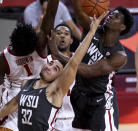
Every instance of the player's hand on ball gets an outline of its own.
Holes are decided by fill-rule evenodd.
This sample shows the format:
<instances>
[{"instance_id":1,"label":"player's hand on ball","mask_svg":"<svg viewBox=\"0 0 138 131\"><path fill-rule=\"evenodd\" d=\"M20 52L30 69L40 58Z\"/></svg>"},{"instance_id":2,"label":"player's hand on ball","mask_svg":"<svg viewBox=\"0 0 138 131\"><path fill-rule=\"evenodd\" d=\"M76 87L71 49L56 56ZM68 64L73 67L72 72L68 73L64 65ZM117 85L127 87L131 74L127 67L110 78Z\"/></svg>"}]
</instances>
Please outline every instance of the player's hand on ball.
<instances>
[{"instance_id":1,"label":"player's hand on ball","mask_svg":"<svg viewBox=\"0 0 138 131\"><path fill-rule=\"evenodd\" d=\"M108 11L104 12L101 16L100 15L97 19L95 15L94 16L90 26L90 30L92 31L97 29L98 26L102 20L109 12L110 11Z\"/></svg>"}]
</instances>

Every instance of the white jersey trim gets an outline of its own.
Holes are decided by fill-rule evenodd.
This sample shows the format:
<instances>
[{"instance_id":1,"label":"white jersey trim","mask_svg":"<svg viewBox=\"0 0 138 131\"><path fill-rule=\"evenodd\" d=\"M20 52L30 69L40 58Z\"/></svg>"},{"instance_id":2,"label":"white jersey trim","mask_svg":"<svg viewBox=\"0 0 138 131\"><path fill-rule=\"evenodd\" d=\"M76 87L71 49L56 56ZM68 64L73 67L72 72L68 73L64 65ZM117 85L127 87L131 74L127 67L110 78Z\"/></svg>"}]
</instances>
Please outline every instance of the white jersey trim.
<instances>
[{"instance_id":1,"label":"white jersey trim","mask_svg":"<svg viewBox=\"0 0 138 131\"><path fill-rule=\"evenodd\" d=\"M49 126L48 130L46 131L52 131L54 129L55 121L56 116L59 110L54 108L52 108L49 118L48 122Z\"/></svg>"}]
</instances>

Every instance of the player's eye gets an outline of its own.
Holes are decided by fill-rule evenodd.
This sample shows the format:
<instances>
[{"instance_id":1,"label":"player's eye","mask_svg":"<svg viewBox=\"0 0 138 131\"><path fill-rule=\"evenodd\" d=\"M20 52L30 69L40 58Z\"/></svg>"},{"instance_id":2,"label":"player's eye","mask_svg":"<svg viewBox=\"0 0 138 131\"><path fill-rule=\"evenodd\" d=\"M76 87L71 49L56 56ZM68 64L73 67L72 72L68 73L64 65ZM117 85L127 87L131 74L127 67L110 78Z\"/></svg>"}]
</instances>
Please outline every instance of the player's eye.
<instances>
[{"instance_id":1,"label":"player's eye","mask_svg":"<svg viewBox=\"0 0 138 131\"><path fill-rule=\"evenodd\" d=\"M67 36L70 34L67 32L64 34Z\"/></svg>"},{"instance_id":2,"label":"player's eye","mask_svg":"<svg viewBox=\"0 0 138 131\"><path fill-rule=\"evenodd\" d=\"M51 61L48 63L50 66L53 65L54 62L52 61Z\"/></svg>"},{"instance_id":3,"label":"player's eye","mask_svg":"<svg viewBox=\"0 0 138 131\"><path fill-rule=\"evenodd\" d=\"M62 34L60 32L56 32L57 36L58 35Z\"/></svg>"},{"instance_id":4,"label":"player's eye","mask_svg":"<svg viewBox=\"0 0 138 131\"><path fill-rule=\"evenodd\" d=\"M57 64L54 68L54 71L59 72L60 70L60 68Z\"/></svg>"}]
</instances>

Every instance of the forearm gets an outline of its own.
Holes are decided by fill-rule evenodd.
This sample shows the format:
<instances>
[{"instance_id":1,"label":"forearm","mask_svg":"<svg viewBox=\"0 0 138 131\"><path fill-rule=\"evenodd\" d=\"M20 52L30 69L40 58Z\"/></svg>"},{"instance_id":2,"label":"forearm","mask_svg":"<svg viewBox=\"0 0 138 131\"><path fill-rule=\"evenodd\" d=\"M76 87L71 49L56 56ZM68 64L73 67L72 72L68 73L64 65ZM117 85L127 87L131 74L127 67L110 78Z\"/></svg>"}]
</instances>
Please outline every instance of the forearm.
<instances>
[{"instance_id":1,"label":"forearm","mask_svg":"<svg viewBox=\"0 0 138 131\"><path fill-rule=\"evenodd\" d=\"M46 14L44 16L41 27L41 31L42 29L46 35L50 34L52 28L53 30L54 26L54 22L57 10L59 2L59 0L48 0L48 6L47 4Z\"/></svg>"},{"instance_id":2,"label":"forearm","mask_svg":"<svg viewBox=\"0 0 138 131\"><path fill-rule=\"evenodd\" d=\"M37 47L38 50L41 51L46 47L47 41L47 39L48 41L47 36L50 35L51 31L54 27L55 16L57 11L59 0L49 0L48 3L46 11L46 14L45 14L43 19L42 22L40 29L40 32L38 34L39 41Z\"/></svg>"},{"instance_id":3,"label":"forearm","mask_svg":"<svg viewBox=\"0 0 138 131\"><path fill-rule=\"evenodd\" d=\"M127 57L125 53L121 51L121 52L119 51L113 54L108 58L104 59L106 58L103 58L100 60L92 64L85 64L83 63L79 65L78 70L78 74L79 74L84 77L90 78L91 77L95 77L111 73L111 72L116 71L123 67L126 63L127 61Z\"/></svg>"},{"instance_id":4,"label":"forearm","mask_svg":"<svg viewBox=\"0 0 138 131\"><path fill-rule=\"evenodd\" d=\"M78 22L83 28L85 31L86 32L87 31L88 32L90 28L90 25L91 21L88 15L85 14L82 9L81 5L81 1L79 0L72 0L73 5L75 12L76 17Z\"/></svg>"},{"instance_id":5,"label":"forearm","mask_svg":"<svg viewBox=\"0 0 138 131\"><path fill-rule=\"evenodd\" d=\"M17 110L18 105L17 100L17 96L15 97L3 107L0 111L0 118L2 118L8 115Z\"/></svg>"},{"instance_id":6,"label":"forearm","mask_svg":"<svg viewBox=\"0 0 138 131\"><path fill-rule=\"evenodd\" d=\"M77 73L83 77L89 78L94 77L100 76L101 75L105 75L108 71L110 73L111 70L107 69L109 70L106 69L106 71L102 65L101 67L101 65L98 61L97 63L89 65L87 64L81 63L78 67Z\"/></svg>"},{"instance_id":7,"label":"forearm","mask_svg":"<svg viewBox=\"0 0 138 131\"><path fill-rule=\"evenodd\" d=\"M88 32L88 33L81 43L80 44L75 53L73 58L71 59L73 59L73 63L77 64L78 65L81 61L85 54L88 49L89 46L94 35L96 30L94 28L93 30Z\"/></svg>"}]
</instances>

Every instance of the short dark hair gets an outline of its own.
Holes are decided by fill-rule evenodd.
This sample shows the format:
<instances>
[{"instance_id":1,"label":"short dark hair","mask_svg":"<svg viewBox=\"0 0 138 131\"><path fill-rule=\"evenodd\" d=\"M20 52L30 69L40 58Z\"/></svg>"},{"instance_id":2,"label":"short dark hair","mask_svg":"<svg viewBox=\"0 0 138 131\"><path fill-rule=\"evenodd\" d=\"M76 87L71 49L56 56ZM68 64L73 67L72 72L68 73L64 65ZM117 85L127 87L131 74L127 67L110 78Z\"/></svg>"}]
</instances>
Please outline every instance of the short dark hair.
<instances>
[{"instance_id":1,"label":"short dark hair","mask_svg":"<svg viewBox=\"0 0 138 131\"><path fill-rule=\"evenodd\" d=\"M129 11L130 10L128 10L125 8L121 6L118 7L113 10L117 10L124 15L124 23L126 27L127 28L123 31L122 31L120 35L124 35L124 34L128 33L133 25L134 22L133 17Z\"/></svg>"},{"instance_id":2,"label":"short dark hair","mask_svg":"<svg viewBox=\"0 0 138 131\"><path fill-rule=\"evenodd\" d=\"M62 23L58 25L54 28L55 32L57 28L61 26L64 26L68 28L70 32L71 38L73 37L71 28L67 25L64 23Z\"/></svg>"},{"instance_id":3,"label":"short dark hair","mask_svg":"<svg viewBox=\"0 0 138 131\"><path fill-rule=\"evenodd\" d=\"M49 0L39 0L41 5L43 5L44 2Z\"/></svg>"},{"instance_id":4,"label":"short dark hair","mask_svg":"<svg viewBox=\"0 0 138 131\"><path fill-rule=\"evenodd\" d=\"M18 55L22 55L23 56L27 55L31 53L36 49L36 45L38 41L37 35L32 26L30 25L24 24L18 23L20 24L17 24L16 28L15 28L10 37L11 43L12 48L14 52Z\"/></svg>"}]
</instances>

